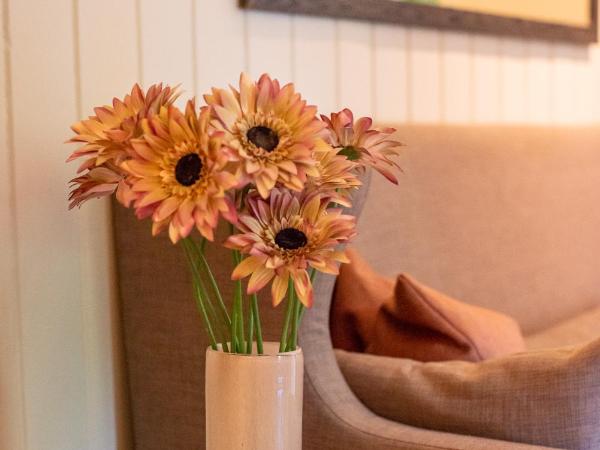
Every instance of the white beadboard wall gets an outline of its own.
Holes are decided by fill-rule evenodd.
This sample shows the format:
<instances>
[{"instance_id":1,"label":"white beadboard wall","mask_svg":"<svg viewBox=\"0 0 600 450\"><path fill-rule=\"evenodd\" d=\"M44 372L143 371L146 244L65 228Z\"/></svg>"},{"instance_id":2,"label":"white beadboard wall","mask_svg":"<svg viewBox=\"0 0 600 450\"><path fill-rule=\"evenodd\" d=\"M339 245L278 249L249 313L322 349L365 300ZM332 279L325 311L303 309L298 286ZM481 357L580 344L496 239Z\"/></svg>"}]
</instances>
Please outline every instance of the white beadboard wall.
<instances>
[{"instance_id":1,"label":"white beadboard wall","mask_svg":"<svg viewBox=\"0 0 600 450\"><path fill-rule=\"evenodd\" d=\"M67 181L76 169L63 163L70 149L62 143L69 137L68 125L92 111L92 106L110 102L112 96L124 94L135 81L181 83L187 94L201 94L214 85L234 84L243 69L256 76L265 71L284 81L294 81L306 97L326 113L345 106L383 122L581 124L600 123L600 48L412 28L353 21L240 11L233 0L13 0L0 0L1 51L0 65L0 449L63 450L130 448L126 411L122 406L121 354L119 349L111 239L107 202L90 203L78 211L66 212Z\"/></svg>"}]
</instances>

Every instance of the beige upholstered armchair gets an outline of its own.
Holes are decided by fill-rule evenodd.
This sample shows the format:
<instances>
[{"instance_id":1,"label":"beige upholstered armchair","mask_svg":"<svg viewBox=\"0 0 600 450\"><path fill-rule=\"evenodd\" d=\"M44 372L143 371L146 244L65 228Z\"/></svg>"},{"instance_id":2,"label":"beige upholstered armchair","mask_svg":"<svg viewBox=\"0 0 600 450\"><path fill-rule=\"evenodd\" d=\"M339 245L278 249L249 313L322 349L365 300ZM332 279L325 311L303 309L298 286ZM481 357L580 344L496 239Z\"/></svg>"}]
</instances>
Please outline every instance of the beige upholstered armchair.
<instances>
[{"instance_id":1,"label":"beige upholstered armchair","mask_svg":"<svg viewBox=\"0 0 600 450\"><path fill-rule=\"evenodd\" d=\"M368 198L358 224L360 235L355 245L376 269L391 276L404 270L462 300L503 311L518 319L531 348L568 344L600 336L600 271L597 261L600 250L600 129L570 128L557 129L497 127L400 127L400 138L408 145L401 160L404 172L397 189L374 175L369 189L364 189L354 205L359 211L367 194ZM190 282L179 248L172 246L166 238L151 239L147 222L138 222L129 213L115 207L115 230L134 441L137 449L204 449L204 353L207 343L190 297ZM318 277L314 307L305 316L300 337L305 356L304 449L508 449L543 448L529 445L416 428L379 417L359 401L346 382L338 366L329 336L329 312L335 277ZM267 339L277 339L280 314L265 303L262 309ZM210 254L222 267L220 278L226 280L231 264L226 254Z\"/></svg>"}]
</instances>

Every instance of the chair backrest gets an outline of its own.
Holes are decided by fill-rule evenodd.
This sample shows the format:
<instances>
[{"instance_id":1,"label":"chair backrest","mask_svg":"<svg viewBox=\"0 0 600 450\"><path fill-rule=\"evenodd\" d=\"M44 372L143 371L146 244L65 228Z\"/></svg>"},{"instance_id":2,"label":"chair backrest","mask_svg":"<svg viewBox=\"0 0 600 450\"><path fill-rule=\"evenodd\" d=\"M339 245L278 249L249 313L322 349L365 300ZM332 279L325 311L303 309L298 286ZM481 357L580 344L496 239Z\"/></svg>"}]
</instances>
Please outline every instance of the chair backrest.
<instances>
[{"instance_id":1,"label":"chair backrest","mask_svg":"<svg viewBox=\"0 0 600 450\"><path fill-rule=\"evenodd\" d=\"M360 234L355 244L377 269L390 275L406 270L427 283L467 301L495 307L515 315L530 329L597 302L600 294L600 270L594 262L600 253L600 210L596 207L600 196L600 129L557 129L400 127L400 136L408 145L401 156L404 171L397 188L374 173L367 201L358 225ZM204 353L208 343L191 295L191 281L181 249L171 244L165 235L152 239L149 222L136 220L132 212L117 205L113 208L116 253L134 442L136 447L149 450L171 448L204 448ZM301 334L301 343L306 347L306 372L329 404L353 398L336 366L328 333L328 316L333 277L323 277L317 281L318 298L313 309L306 314ZM208 251L226 299L231 299L231 258L227 251ZM261 311L266 340L278 340L281 327L281 310L271 308L267 295L263 296Z\"/></svg>"},{"instance_id":2,"label":"chair backrest","mask_svg":"<svg viewBox=\"0 0 600 450\"><path fill-rule=\"evenodd\" d=\"M365 208L359 222L359 235L354 245L378 271L391 276L407 271L428 285L464 301L501 310L517 318L527 333L600 303L600 127L523 127L399 126L398 137L406 144L401 159L404 172L397 188L374 174Z\"/></svg>"}]
</instances>

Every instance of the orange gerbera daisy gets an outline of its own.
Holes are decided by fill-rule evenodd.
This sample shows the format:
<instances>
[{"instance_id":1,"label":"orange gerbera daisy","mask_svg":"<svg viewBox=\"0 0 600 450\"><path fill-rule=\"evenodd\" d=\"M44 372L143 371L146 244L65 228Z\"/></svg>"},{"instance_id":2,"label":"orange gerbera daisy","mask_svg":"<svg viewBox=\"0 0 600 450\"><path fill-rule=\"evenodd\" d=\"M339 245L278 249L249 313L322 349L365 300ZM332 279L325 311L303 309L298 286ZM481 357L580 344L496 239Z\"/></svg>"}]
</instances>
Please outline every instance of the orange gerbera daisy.
<instances>
[{"instance_id":1,"label":"orange gerbera daisy","mask_svg":"<svg viewBox=\"0 0 600 450\"><path fill-rule=\"evenodd\" d=\"M185 114L173 106L163 107L157 115L142 121L144 131L143 138L132 140L132 150L133 158L124 162L123 166L131 175L130 180L132 191L140 196L133 204L139 217L152 215L154 236L168 226L170 239L174 243L189 235L195 226L205 238L212 241L220 214L233 222L236 216L235 209L227 191L239 182L227 168L228 159L222 145L223 133L208 133L209 110L204 110L197 115L194 100L187 103Z\"/></svg>"},{"instance_id":2,"label":"orange gerbera daisy","mask_svg":"<svg viewBox=\"0 0 600 450\"><path fill-rule=\"evenodd\" d=\"M237 226L243 233L230 236L225 243L226 247L239 250L248 256L233 270L232 279L241 279L251 274L248 284L248 294L255 293L261 289L273 279L271 292L273 305L279 305L287 292L289 278L292 280L299 299L305 306L310 307L313 302L312 285L307 270L310 266L322 272L334 274L338 273L338 262L348 262L343 251L335 250L339 243L346 242L355 235L355 217L347 215L343 215L341 209L327 209L329 199L316 192L308 193L298 193L276 188L271 191L270 199L264 200L257 195L250 194L247 200L248 213L240 216Z\"/></svg>"},{"instance_id":3,"label":"orange gerbera daisy","mask_svg":"<svg viewBox=\"0 0 600 450\"><path fill-rule=\"evenodd\" d=\"M78 206L90 198L110 195L117 189L117 199L126 206L135 198L125 180L127 174L118 166L128 158L131 139L139 137L142 132L140 125L141 120L158 112L162 106L171 105L177 96L176 90L161 84L152 85L145 94L137 83L123 100L114 97L112 106L95 107L95 115L74 124L71 128L76 134L67 142L84 144L67 158L67 162L82 157L86 159L78 170L81 175L71 180L72 187L70 208Z\"/></svg>"},{"instance_id":4,"label":"orange gerbera daisy","mask_svg":"<svg viewBox=\"0 0 600 450\"><path fill-rule=\"evenodd\" d=\"M204 96L206 102L210 105L213 117L211 124L214 128L225 133L227 145L233 150L233 158L239 162L239 169L243 177L254 184L263 198L268 197L270 191L278 182L291 190L301 191L308 175L317 176L315 164L311 151L324 125L316 116L316 107L307 105L291 84L280 87L279 82L265 74L255 83L250 80L247 75L242 74L240 80L240 90L212 88L212 93Z\"/></svg>"},{"instance_id":5,"label":"orange gerbera daisy","mask_svg":"<svg viewBox=\"0 0 600 450\"><path fill-rule=\"evenodd\" d=\"M401 168L390 158L398 155L398 149L402 143L390 138L396 130L392 128L386 128L381 130L371 129L372 119L367 117L363 117L354 122L353 114L348 108L339 112L331 114L331 118L321 115L322 120L327 124L327 140L334 148L339 149L339 154L345 156L349 159L358 163L358 167L371 166L396 185L398 181L390 169Z\"/></svg>"},{"instance_id":6,"label":"orange gerbera daisy","mask_svg":"<svg viewBox=\"0 0 600 450\"><path fill-rule=\"evenodd\" d=\"M319 173L318 177L310 178L309 185L323 194L328 193L331 197L331 201L347 207L351 206L349 199L350 190L358 188L362 184L356 176L355 171L357 164L344 156L338 154L338 150L334 149L324 141L319 139L313 151L313 155L318 164L316 166Z\"/></svg>"},{"instance_id":7,"label":"orange gerbera daisy","mask_svg":"<svg viewBox=\"0 0 600 450\"><path fill-rule=\"evenodd\" d=\"M97 198L111 195L116 189L116 196L120 203L127 206L135 199L135 194L131 191L130 187L125 180L126 174L122 169L107 161L99 166L92 165L84 174L78 176L70 181L72 188L69 197L69 209L79 205L92 198Z\"/></svg>"}]
</instances>

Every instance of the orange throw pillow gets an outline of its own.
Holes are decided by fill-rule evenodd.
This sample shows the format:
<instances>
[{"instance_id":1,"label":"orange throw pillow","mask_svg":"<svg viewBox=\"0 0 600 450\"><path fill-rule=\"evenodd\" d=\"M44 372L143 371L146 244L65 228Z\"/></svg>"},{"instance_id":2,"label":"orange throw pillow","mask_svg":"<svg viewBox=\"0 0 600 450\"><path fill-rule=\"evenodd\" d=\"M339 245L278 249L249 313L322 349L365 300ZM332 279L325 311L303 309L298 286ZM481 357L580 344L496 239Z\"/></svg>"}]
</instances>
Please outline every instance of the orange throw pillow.
<instances>
[{"instance_id":1,"label":"orange throw pillow","mask_svg":"<svg viewBox=\"0 0 600 450\"><path fill-rule=\"evenodd\" d=\"M455 300L420 283L406 274L400 274L395 282L374 272L355 250L348 250L351 262L343 266L337 280L332 309L330 328L334 347L349 351L408 358L420 361L439 361L452 360L479 361L526 350L519 326L515 320L501 313Z\"/></svg>"}]
</instances>

